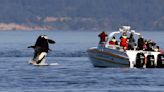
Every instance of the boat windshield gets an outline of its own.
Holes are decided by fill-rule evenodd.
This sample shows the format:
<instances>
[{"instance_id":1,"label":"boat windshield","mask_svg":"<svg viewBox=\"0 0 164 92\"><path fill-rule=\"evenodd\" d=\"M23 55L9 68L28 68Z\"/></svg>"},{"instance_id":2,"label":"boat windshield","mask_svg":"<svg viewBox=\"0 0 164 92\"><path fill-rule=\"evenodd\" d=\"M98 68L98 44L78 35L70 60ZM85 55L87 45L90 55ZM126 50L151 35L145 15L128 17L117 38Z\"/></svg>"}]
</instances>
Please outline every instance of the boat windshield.
<instances>
[{"instance_id":1,"label":"boat windshield","mask_svg":"<svg viewBox=\"0 0 164 92\"><path fill-rule=\"evenodd\" d=\"M123 26L123 28L120 28L119 31L115 31L109 34L108 39L106 43L105 47L119 50L123 50L122 46L120 46L120 41L121 35L122 37L125 33L126 35L129 39L131 32L133 34L134 38L134 39L138 39L141 34L134 31L135 30L130 30L130 27L128 26ZM112 43L112 41L116 41L116 43Z\"/></svg>"}]
</instances>

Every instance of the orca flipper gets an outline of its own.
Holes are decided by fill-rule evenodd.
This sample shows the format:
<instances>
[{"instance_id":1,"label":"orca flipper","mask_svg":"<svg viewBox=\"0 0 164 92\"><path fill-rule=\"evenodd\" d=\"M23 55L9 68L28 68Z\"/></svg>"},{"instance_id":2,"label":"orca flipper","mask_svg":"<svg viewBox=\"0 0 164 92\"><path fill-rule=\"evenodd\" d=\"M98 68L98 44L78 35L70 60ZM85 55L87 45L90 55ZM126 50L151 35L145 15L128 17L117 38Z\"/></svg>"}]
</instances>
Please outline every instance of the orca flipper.
<instances>
[{"instance_id":1,"label":"orca flipper","mask_svg":"<svg viewBox=\"0 0 164 92\"><path fill-rule=\"evenodd\" d=\"M48 39L48 43L53 44L57 43L53 40L49 39Z\"/></svg>"},{"instance_id":2,"label":"orca flipper","mask_svg":"<svg viewBox=\"0 0 164 92\"><path fill-rule=\"evenodd\" d=\"M28 48L35 48L37 46L28 46Z\"/></svg>"}]
</instances>

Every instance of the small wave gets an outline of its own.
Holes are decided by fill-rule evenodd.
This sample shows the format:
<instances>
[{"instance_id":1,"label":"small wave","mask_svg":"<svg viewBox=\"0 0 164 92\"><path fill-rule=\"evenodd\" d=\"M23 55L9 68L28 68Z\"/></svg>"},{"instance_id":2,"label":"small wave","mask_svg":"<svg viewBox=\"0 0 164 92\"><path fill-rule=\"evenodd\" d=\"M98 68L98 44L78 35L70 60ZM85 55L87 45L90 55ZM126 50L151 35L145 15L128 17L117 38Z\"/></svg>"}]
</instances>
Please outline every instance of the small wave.
<instances>
[{"instance_id":1,"label":"small wave","mask_svg":"<svg viewBox=\"0 0 164 92\"><path fill-rule=\"evenodd\" d=\"M48 55L46 56L49 57L83 57L87 56L87 55L86 51L61 51L57 50L59 51L50 51ZM32 57L34 52L26 50L25 51L23 50L9 50L5 51L0 51L0 57Z\"/></svg>"}]
</instances>

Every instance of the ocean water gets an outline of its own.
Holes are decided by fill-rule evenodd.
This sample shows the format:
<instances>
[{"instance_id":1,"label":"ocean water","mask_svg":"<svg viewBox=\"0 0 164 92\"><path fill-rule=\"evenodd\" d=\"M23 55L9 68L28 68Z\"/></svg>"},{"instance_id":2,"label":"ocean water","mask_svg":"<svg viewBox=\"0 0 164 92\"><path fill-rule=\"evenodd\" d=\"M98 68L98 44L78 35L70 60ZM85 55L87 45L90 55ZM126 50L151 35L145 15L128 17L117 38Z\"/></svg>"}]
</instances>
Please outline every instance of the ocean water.
<instances>
[{"instance_id":1,"label":"ocean water","mask_svg":"<svg viewBox=\"0 0 164 92\"><path fill-rule=\"evenodd\" d=\"M98 32L90 31L92 32L82 31L1 31L0 34L0 92L133 92L164 92L164 69L141 69L119 68L101 68L93 67L90 61L87 56L86 50L90 47L97 46L98 40L99 40L97 36ZM40 34L46 34L50 38L56 41L56 45L49 45L52 50L48 55L46 59L47 63L57 63L60 65L52 66L33 66L28 64L28 60L32 58L33 54L33 50L26 47L34 44L37 38ZM151 39L158 43L158 45L164 50L164 42L163 38L164 32L160 32L156 31L152 32L147 32L149 31L143 32L141 31L145 38Z\"/></svg>"}]
</instances>

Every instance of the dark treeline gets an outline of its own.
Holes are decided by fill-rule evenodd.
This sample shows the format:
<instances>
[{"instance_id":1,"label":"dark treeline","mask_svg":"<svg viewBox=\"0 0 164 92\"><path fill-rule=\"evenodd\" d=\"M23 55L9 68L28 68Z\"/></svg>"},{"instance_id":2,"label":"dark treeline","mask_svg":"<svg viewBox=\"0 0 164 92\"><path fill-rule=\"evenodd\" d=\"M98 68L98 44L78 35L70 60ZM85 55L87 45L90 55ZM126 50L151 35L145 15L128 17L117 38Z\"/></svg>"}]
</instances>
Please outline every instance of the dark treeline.
<instances>
[{"instance_id":1,"label":"dark treeline","mask_svg":"<svg viewBox=\"0 0 164 92\"><path fill-rule=\"evenodd\" d=\"M108 29L115 29L122 25L131 25L133 28L141 30L163 30L164 28L164 0L0 0L0 22L3 23L13 23L29 25L46 25L51 26L57 29L74 30L79 30ZM52 17L58 19L56 20L50 21L46 21L44 20L48 17Z\"/></svg>"}]
</instances>

